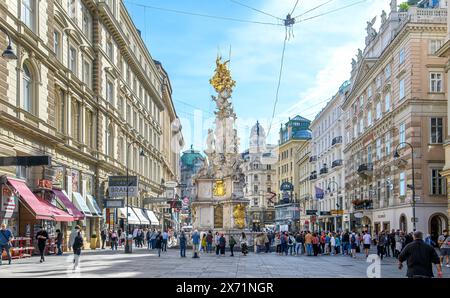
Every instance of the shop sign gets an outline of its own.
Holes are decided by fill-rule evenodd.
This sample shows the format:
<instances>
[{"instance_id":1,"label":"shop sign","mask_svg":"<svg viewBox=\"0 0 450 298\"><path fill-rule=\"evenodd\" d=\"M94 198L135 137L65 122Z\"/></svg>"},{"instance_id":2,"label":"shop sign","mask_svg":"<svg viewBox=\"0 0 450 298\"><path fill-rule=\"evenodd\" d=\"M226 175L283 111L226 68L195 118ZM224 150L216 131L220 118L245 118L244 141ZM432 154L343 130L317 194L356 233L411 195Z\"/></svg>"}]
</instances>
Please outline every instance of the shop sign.
<instances>
[{"instance_id":1,"label":"shop sign","mask_svg":"<svg viewBox=\"0 0 450 298\"><path fill-rule=\"evenodd\" d=\"M342 210L331 210L331 215L343 215L344 211Z\"/></svg>"},{"instance_id":2,"label":"shop sign","mask_svg":"<svg viewBox=\"0 0 450 298\"><path fill-rule=\"evenodd\" d=\"M125 204L124 205L124 200L104 200L104 204L105 208L113 209L118 208L124 208Z\"/></svg>"},{"instance_id":3,"label":"shop sign","mask_svg":"<svg viewBox=\"0 0 450 298\"><path fill-rule=\"evenodd\" d=\"M128 197L137 197L139 189L138 188L138 176L128 176L128 181L126 176L109 176L109 198L122 197L127 197L127 189L128 191Z\"/></svg>"},{"instance_id":4,"label":"shop sign","mask_svg":"<svg viewBox=\"0 0 450 298\"><path fill-rule=\"evenodd\" d=\"M5 212L4 218L7 219L12 218L13 213L18 212L18 203L17 199L10 190L6 187L2 187L1 211Z\"/></svg>"},{"instance_id":5,"label":"shop sign","mask_svg":"<svg viewBox=\"0 0 450 298\"><path fill-rule=\"evenodd\" d=\"M293 183L292 185L290 182L285 182L280 186L280 190L283 191L288 191L286 192L293 191L294 189Z\"/></svg>"},{"instance_id":6,"label":"shop sign","mask_svg":"<svg viewBox=\"0 0 450 298\"><path fill-rule=\"evenodd\" d=\"M380 219L382 218L386 218L386 215L384 214L380 214L376 217Z\"/></svg>"},{"instance_id":7,"label":"shop sign","mask_svg":"<svg viewBox=\"0 0 450 298\"><path fill-rule=\"evenodd\" d=\"M164 186L167 188L176 188L178 184L177 182L173 181L168 181L164 183Z\"/></svg>"},{"instance_id":8,"label":"shop sign","mask_svg":"<svg viewBox=\"0 0 450 298\"><path fill-rule=\"evenodd\" d=\"M316 215L317 214L317 210L306 210L306 215Z\"/></svg>"},{"instance_id":9,"label":"shop sign","mask_svg":"<svg viewBox=\"0 0 450 298\"><path fill-rule=\"evenodd\" d=\"M288 211L298 211L296 212L300 211L300 208L299 207L295 207L291 206L292 207L288 207L287 210Z\"/></svg>"},{"instance_id":10,"label":"shop sign","mask_svg":"<svg viewBox=\"0 0 450 298\"><path fill-rule=\"evenodd\" d=\"M343 217L343 220L346 221L350 221L350 217L349 214L345 214Z\"/></svg>"},{"instance_id":11,"label":"shop sign","mask_svg":"<svg viewBox=\"0 0 450 298\"><path fill-rule=\"evenodd\" d=\"M174 189L166 189L166 194L165 196L170 199L172 199L176 196L175 195Z\"/></svg>"},{"instance_id":12,"label":"shop sign","mask_svg":"<svg viewBox=\"0 0 450 298\"><path fill-rule=\"evenodd\" d=\"M331 212L329 211L320 211L320 215L323 216L330 216L331 214Z\"/></svg>"},{"instance_id":13,"label":"shop sign","mask_svg":"<svg viewBox=\"0 0 450 298\"><path fill-rule=\"evenodd\" d=\"M419 222L419 218L415 217L416 218L412 217L411 220L412 223L418 223Z\"/></svg>"},{"instance_id":14,"label":"shop sign","mask_svg":"<svg viewBox=\"0 0 450 298\"><path fill-rule=\"evenodd\" d=\"M38 182L38 188L50 190L53 188L53 184L52 181L43 179L39 179Z\"/></svg>"}]
</instances>

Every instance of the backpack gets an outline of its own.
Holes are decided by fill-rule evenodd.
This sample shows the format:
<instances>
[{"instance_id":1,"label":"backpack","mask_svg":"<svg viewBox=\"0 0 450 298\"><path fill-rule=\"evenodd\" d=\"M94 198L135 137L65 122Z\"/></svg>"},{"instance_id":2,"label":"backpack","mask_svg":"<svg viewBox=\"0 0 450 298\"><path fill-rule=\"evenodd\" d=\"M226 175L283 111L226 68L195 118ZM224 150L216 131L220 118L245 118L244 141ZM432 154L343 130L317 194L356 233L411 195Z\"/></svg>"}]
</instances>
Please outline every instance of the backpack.
<instances>
[{"instance_id":1,"label":"backpack","mask_svg":"<svg viewBox=\"0 0 450 298\"><path fill-rule=\"evenodd\" d=\"M234 238L231 238L229 241L229 245L231 246L234 245L232 246L236 245L236 242Z\"/></svg>"},{"instance_id":2,"label":"backpack","mask_svg":"<svg viewBox=\"0 0 450 298\"><path fill-rule=\"evenodd\" d=\"M292 239L293 238L289 237L288 243L290 244L294 243L292 241Z\"/></svg>"},{"instance_id":3,"label":"backpack","mask_svg":"<svg viewBox=\"0 0 450 298\"><path fill-rule=\"evenodd\" d=\"M356 242L356 238L355 235L352 235L351 238L351 243L355 243Z\"/></svg>"},{"instance_id":4,"label":"backpack","mask_svg":"<svg viewBox=\"0 0 450 298\"><path fill-rule=\"evenodd\" d=\"M78 233L78 234L75 238L73 246L73 249L80 249L83 245L83 239L80 233Z\"/></svg>"}]
</instances>

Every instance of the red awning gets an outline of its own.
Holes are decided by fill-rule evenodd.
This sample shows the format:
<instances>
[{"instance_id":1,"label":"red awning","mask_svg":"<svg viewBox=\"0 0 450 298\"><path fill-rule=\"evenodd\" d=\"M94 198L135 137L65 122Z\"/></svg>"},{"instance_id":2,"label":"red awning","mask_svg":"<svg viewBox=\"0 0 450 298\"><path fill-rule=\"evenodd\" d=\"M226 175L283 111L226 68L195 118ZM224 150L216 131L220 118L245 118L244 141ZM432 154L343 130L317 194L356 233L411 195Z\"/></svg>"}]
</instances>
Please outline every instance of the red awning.
<instances>
[{"instance_id":1,"label":"red awning","mask_svg":"<svg viewBox=\"0 0 450 298\"><path fill-rule=\"evenodd\" d=\"M47 220L55 220L53 214L46 205L35 196L27 186L24 181L16 179L11 178L7 178L8 181L15 190L18 195L20 200L35 217L36 219Z\"/></svg>"},{"instance_id":2,"label":"red awning","mask_svg":"<svg viewBox=\"0 0 450 298\"><path fill-rule=\"evenodd\" d=\"M68 213L72 216L73 216L74 220L83 220L85 217L83 213L78 209L76 207L69 199L64 193L63 191L55 189L52 189L53 192L58 198L65 207Z\"/></svg>"},{"instance_id":3,"label":"red awning","mask_svg":"<svg viewBox=\"0 0 450 298\"><path fill-rule=\"evenodd\" d=\"M60 209L43 199L40 199L38 198L42 204L44 204L46 207L52 214L54 218L54 220L62 222L70 222L74 221L74 217L66 212Z\"/></svg>"}]
</instances>

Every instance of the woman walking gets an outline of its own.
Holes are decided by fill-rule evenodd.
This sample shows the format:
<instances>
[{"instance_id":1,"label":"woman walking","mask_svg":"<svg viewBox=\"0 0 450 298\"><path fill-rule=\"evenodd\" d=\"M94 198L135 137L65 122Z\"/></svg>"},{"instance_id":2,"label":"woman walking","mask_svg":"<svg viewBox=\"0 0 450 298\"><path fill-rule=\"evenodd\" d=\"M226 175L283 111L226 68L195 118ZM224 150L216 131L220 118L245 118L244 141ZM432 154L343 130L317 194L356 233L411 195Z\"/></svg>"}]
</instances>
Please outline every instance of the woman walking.
<instances>
[{"instance_id":1,"label":"woman walking","mask_svg":"<svg viewBox=\"0 0 450 298\"><path fill-rule=\"evenodd\" d=\"M163 237L161 233L162 232L158 232L158 233L156 237L155 248L158 249L158 257L160 257L161 253L162 245L163 241Z\"/></svg>"},{"instance_id":2,"label":"woman walking","mask_svg":"<svg viewBox=\"0 0 450 298\"><path fill-rule=\"evenodd\" d=\"M248 244L246 236L244 232L242 232L240 239L241 251L244 256L246 256L248 253Z\"/></svg>"},{"instance_id":3,"label":"woman walking","mask_svg":"<svg viewBox=\"0 0 450 298\"><path fill-rule=\"evenodd\" d=\"M112 231L111 235L110 233L111 248L112 250L116 250L117 252L117 248L118 236L116 232L117 231Z\"/></svg>"},{"instance_id":4,"label":"woman walking","mask_svg":"<svg viewBox=\"0 0 450 298\"><path fill-rule=\"evenodd\" d=\"M205 234L203 234L201 242L201 247L200 251L203 252L205 252L206 254L207 250L207 235Z\"/></svg>"},{"instance_id":5,"label":"woman walking","mask_svg":"<svg viewBox=\"0 0 450 298\"><path fill-rule=\"evenodd\" d=\"M315 233L313 233L312 236L313 236L312 240L312 244L313 248L314 256L318 256L320 248L319 247L320 240L319 239L318 235Z\"/></svg>"},{"instance_id":6,"label":"woman walking","mask_svg":"<svg viewBox=\"0 0 450 298\"><path fill-rule=\"evenodd\" d=\"M278 232L277 235L275 237L275 244L276 248L276 252L279 256L281 253L281 242L280 235Z\"/></svg>"}]
</instances>

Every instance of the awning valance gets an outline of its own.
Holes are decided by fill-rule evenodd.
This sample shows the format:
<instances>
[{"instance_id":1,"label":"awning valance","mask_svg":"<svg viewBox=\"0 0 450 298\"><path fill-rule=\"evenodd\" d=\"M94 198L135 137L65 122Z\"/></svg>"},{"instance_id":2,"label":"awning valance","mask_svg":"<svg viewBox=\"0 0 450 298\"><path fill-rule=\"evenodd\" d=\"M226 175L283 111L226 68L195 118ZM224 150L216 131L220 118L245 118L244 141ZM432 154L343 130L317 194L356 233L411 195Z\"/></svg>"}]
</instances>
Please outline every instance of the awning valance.
<instances>
[{"instance_id":1,"label":"awning valance","mask_svg":"<svg viewBox=\"0 0 450 298\"><path fill-rule=\"evenodd\" d=\"M75 206L82 212L83 212L86 217L92 217L92 214L84 199L81 194L77 192L73 192L72 194L74 199Z\"/></svg>"},{"instance_id":2,"label":"awning valance","mask_svg":"<svg viewBox=\"0 0 450 298\"><path fill-rule=\"evenodd\" d=\"M65 192L61 190L53 189L53 192L65 207L68 213L74 217L74 220L83 220L85 217L83 213L70 201L66 193Z\"/></svg>"},{"instance_id":3,"label":"awning valance","mask_svg":"<svg viewBox=\"0 0 450 298\"><path fill-rule=\"evenodd\" d=\"M141 225L150 225L150 222L146 217L143 212L144 212L144 210L140 208L132 207L133 210L139 219L141 223Z\"/></svg>"},{"instance_id":4,"label":"awning valance","mask_svg":"<svg viewBox=\"0 0 450 298\"><path fill-rule=\"evenodd\" d=\"M139 219L136 215L131 207L129 207L128 210L128 224L140 225L141 223ZM121 214L122 212L121 218L127 218L127 209L125 206L124 208L120 208L118 209Z\"/></svg>"},{"instance_id":5,"label":"awning valance","mask_svg":"<svg viewBox=\"0 0 450 298\"><path fill-rule=\"evenodd\" d=\"M90 210L92 215L97 217L101 217L102 215L102 213L95 199L91 195L87 195L87 206L88 206Z\"/></svg>"},{"instance_id":6,"label":"awning valance","mask_svg":"<svg viewBox=\"0 0 450 298\"><path fill-rule=\"evenodd\" d=\"M36 197L31 191L26 184L25 181L11 178L7 178L8 182L13 188L20 201L27 207L26 209L35 216L36 219L47 220L55 220L51 212L43 202Z\"/></svg>"},{"instance_id":7,"label":"awning valance","mask_svg":"<svg viewBox=\"0 0 450 298\"><path fill-rule=\"evenodd\" d=\"M157 217L156 216L153 211L149 210L145 210L146 213L151 223L151 225L159 226L157 225L159 225L159 221Z\"/></svg>"}]
</instances>

